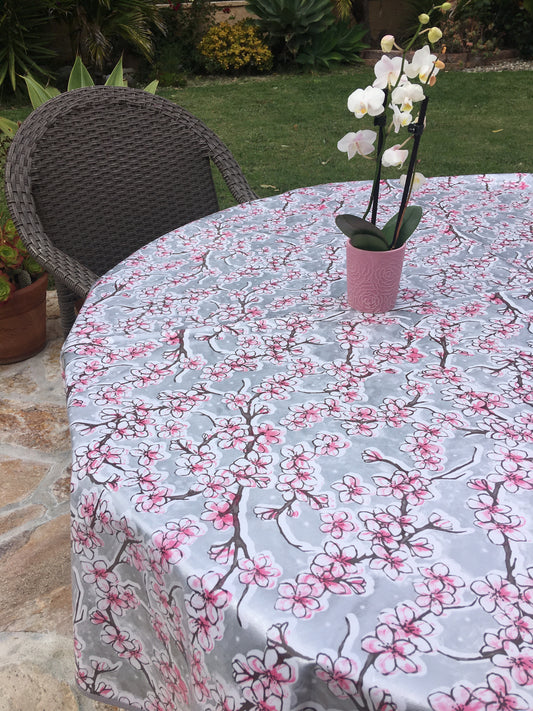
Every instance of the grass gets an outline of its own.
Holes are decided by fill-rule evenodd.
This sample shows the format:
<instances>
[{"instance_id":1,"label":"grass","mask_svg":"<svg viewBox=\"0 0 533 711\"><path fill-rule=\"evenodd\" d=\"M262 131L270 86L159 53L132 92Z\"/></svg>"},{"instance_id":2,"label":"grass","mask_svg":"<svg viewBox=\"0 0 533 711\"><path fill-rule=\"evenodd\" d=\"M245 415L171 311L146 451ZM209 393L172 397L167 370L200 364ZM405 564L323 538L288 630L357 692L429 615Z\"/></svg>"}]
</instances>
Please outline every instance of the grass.
<instances>
[{"instance_id":1,"label":"grass","mask_svg":"<svg viewBox=\"0 0 533 711\"><path fill-rule=\"evenodd\" d=\"M254 190L262 197L300 186L348 180L371 179L374 163L357 156L350 161L336 149L337 142L346 132L372 127L370 119L358 121L346 108L346 99L353 90L371 83L373 76L371 67L338 68L330 73L297 74L228 80L208 79L192 81L185 88L161 89L160 94L180 104L199 117L225 141L236 157ZM530 90L531 72L527 71L482 73L442 72L430 94L427 128L421 140L419 169L427 176L480 173L533 172L533 126L530 119L533 112L533 95ZM21 120L30 112L29 106L0 107L0 116ZM383 177L397 177L398 171L390 168ZM231 203L231 197L226 195L221 200L223 207Z\"/></svg>"}]
</instances>

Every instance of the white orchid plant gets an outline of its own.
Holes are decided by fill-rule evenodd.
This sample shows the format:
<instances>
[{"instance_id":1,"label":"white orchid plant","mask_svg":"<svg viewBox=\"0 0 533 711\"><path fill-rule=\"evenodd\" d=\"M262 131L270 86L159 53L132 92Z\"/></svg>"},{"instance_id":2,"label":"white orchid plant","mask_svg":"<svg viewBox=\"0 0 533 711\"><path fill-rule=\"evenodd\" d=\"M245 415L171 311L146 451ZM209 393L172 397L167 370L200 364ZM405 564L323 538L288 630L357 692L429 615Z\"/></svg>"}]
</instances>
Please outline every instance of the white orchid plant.
<instances>
[{"instance_id":1,"label":"white orchid plant","mask_svg":"<svg viewBox=\"0 0 533 711\"><path fill-rule=\"evenodd\" d=\"M339 150L348 154L348 160L357 155L377 161L371 194L367 208L362 217L345 214L336 216L336 224L355 247L372 251L387 251L401 247L412 234L418 225L422 216L422 209L418 206L407 206L412 192L421 186L425 180L423 174L415 172L419 142L425 126L428 100L425 89L434 85L439 71L444 68L444 64L430 49L443 37L439 27L429 25L432 13L438 10L444 13L453 7L449 1L431 8L429 12L418 15L418 27L403 49L390 34L381 39L381 48L384 54L374 67L375 79L372 85L355 90L348 98L348 108L359 120L367 116L373 117L377 131L365 129L348 133L336 144ZM409 157L407 174L401 176L400 180L403 190L399 211L381 229L376 225L382 168L396 167L401 168ZM409 134L405 141L386 147L391 135L396 137L404 127ZM421 36L429 41L415 52L409 62L407 57L414 44ZM387 55L395 48L402 53L392 57ZM415 104L419 104L418 114L413 118Z\"/></svg>"}]
</instances>

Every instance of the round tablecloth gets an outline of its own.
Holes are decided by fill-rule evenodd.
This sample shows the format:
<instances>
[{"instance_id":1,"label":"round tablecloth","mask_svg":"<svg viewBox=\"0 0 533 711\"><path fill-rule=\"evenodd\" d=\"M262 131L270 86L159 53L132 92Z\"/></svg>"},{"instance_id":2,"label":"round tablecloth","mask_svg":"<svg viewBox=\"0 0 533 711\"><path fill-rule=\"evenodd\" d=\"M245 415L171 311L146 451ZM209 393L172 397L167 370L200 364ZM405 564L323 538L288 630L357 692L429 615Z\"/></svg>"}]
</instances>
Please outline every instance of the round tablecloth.
<instances>
[{"instance_id":1,"label":"round tablecloth","mask_svg":"<svg viewBox=\"0 0 533 711\"><path fill-rule=\"evenodd\" d=\"M533 587L531 440L531 224L532 179L530 175L482 175L431 179L411 201L424 207L424 220L409 243L396 307L384 315L361 314L347 307L344 239L333 222L339 212L363 213L371 184L347 183L306 188L229 209L185 226L149 244L97 281L64 347L63 356L73 450L72 532L75 641L79 684L86 693L116 705L147 711L515 711L533 708ZM384 222L397 210L401 189L393 182L384 184L380 219Z\"/></svg>"}]
</instances>

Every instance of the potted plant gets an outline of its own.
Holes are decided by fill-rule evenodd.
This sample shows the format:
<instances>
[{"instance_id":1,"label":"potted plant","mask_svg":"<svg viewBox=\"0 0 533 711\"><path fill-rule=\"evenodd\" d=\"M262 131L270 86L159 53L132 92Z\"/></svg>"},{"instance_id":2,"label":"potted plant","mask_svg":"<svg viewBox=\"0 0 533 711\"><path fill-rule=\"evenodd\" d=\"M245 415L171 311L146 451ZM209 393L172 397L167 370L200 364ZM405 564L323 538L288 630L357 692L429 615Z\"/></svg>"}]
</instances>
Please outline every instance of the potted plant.
<instances>
[{"instance_id":1,"label":"potted plant","mask_svg":"<svg viewBox=\"0 0 533 711\"><path fill-rule=\"evenodd\" d=\"M394 305L398 291L406 243L420 222L423 210L418 206L408 205L412 191L424 183L424 175L415 172L419 144L425 125L428 100L427 89L435 84L437 74L445 65L431 51L431 47L443 37L439 27L429 25L432 13L437 10L444 13L451 8L451 2L445 2L418 16L418 27L404 48L399 46L392 35L387 35L380 40L383 54L374 67L375 79L371 86L355 90L348 98L348 109L354 113L357 119L372 117L377 130L363 130L346 134L337 144L339 150L347 153L349 160L357 154L377 162L369 202L363 216L344 214L336 216L336 225L347 237L347 288L349 305L358 310L377 313L391 309ZM407 174L402 176L403 192L398 212L380 228L377 224L380 186L382 168L402 167L409 158ZM428 40L423 46L414 52L410 61L406 58L419 38ZM404 128L409 134L401 144L396 137ZM418 114L413 119L414 107L419 104ZM388 56L394 47L398 51L395 56ZM395 141L393 145L387 145L392 135Z\"/></svg>"},{"instance_id":2,"label":"potted plant","mask_svg":"<svg viewBox=\"0 0 533 711\"><path fill-rule=\"evenodd\" d=\"M19 236L13 222L9 219L0 228L0 364L12 363L31 357L44 347L46 340L46 301L47 277L42 268L28 253Z\"/></svg>"}]
</instances>

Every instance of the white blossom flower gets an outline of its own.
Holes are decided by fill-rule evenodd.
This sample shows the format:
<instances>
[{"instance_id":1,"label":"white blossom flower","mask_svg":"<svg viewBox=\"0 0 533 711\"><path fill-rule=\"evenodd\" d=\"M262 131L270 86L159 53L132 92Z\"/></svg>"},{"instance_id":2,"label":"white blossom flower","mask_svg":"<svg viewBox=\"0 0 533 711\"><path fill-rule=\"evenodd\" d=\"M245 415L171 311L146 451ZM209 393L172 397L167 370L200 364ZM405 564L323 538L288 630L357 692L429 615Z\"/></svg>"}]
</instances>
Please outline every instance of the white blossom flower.
<instances>
[{"instance_id":1,"label":"white blossom flower","mask_svg":"<svg viewBox=\"0 0 533 711\"><path fill-rule=\"evenodd\" d=\"M407 81L395 88L392 93L391 98L392 103L399 105L402 112L407 111L411 111L414 103L424 99L424 94L422 86Z\"/></svg>"},{"instance_id":2,"label":"white blossom flower","mask_svg":"<svg viewBox=\"0 0 533 711\"><path fill-rule=\"evenodd\" d=\"M423 83L427 83L430 75L436 75L439 69L434 66L437 59L436 55L431 54L430 50L428 45L424 45L421 49L417 50L414 54L411 62L404 67L404 71L409 78L414 78L418 76L419 80Z\"/></svg>"},{"instance_id":3,"label":"white blossom flower","mask_svg":"<svg viewBox=\"0 0 533 711\"><path fill-rule=\"evenodd\" d=\"M382 156L382 163L383 167L400 167L404 162L407 158L409 153L407 149L402 149L400 145L397 144L385 150Z\"/></svg>"},{"instance_id":4,"label":"white blossom flower","mask_svg":"<svg viewBox=\"0 0 533 711\"><path fill-rule=\"evenodd\" d=\"M402 58L398 57L390 58L384 55L375 65L374 70L376 78L372 86L384 89L388 86L395 85L399 77L402 65Z\"/></svg>"},{"instance_id":5,"label":"white blossom flower","mask_svg":"<svg viewBox=\"0 0 533 711\"><path fill-rule=\"evenodd\" d=\"M413 192L417 190L423 186L426 181L425 176L419 172L415 172L412 183L412 188L411 188ZM401 188L405 186L407 175L401 174L399 181Z\"/></svg>"},{"instance_id":6,"label":"white blossom flower","mask_svg":"<svg viewBox=\"0 0 533 711\"><path fill-rule=\"evenodd\" d=\"M348 109L355 114L356 118L361 118L367 115L376 116L384 112L384 105L385 95L384 90L369 86L364 89L358 88L348 97Z\"/></svg>"},{"instance_id":7,"label":"white blossom flower","mask_svg":"<svg viewBox=\"0 0 533 711\"><path fill-rule=\"evenodd\" d=\"M339 150L348 154L348 159L351 159L354 155L358 154L363 156L372 153L377 135L376 131L368 130L361 130L356 133L352 132L347 133L343 138L338 141L337 146Z\"/></svg>"},{"instance_id":8,"label":"white blossom flower","mask_svg":"<svg viewBox=\"0 0 533 711\"><path fill-rule=\"evenodd\" d=\"M407 111L400 111L397 105L391 104L393 111L393 122L395 133L398 133L401 127L404 127L408 125L413 122L412 114Z\"/></svg>"}]
</instances>

